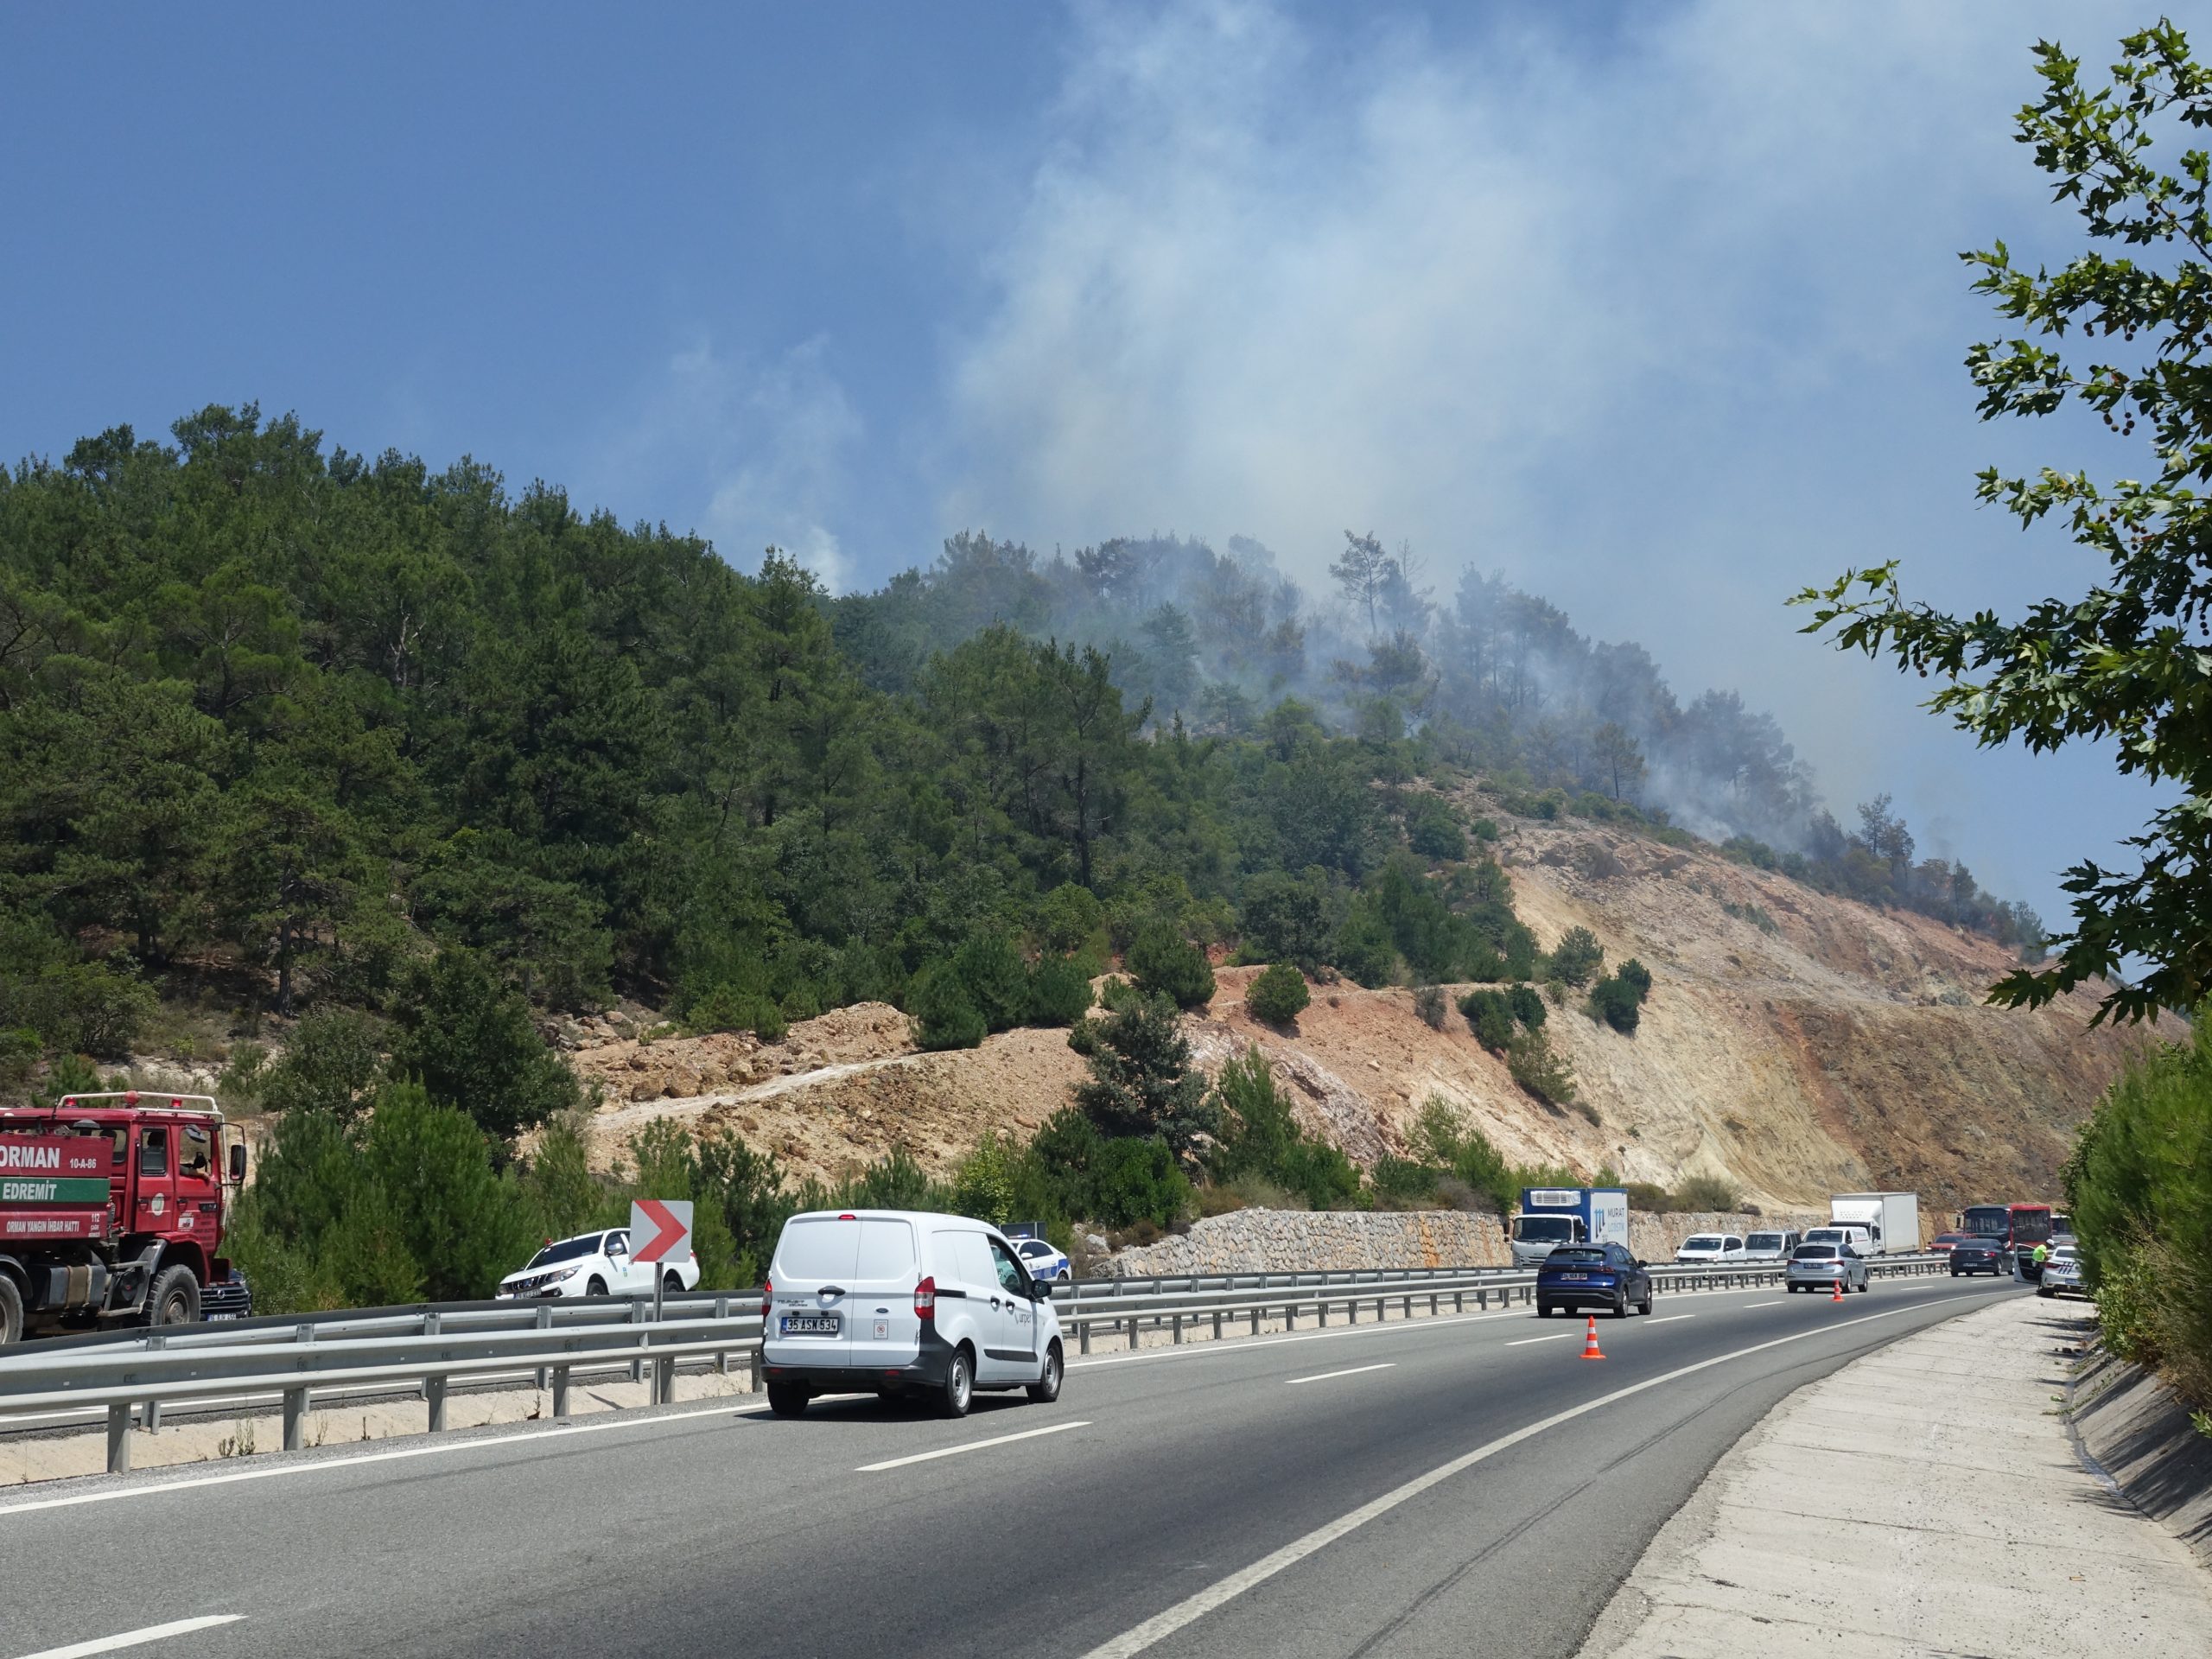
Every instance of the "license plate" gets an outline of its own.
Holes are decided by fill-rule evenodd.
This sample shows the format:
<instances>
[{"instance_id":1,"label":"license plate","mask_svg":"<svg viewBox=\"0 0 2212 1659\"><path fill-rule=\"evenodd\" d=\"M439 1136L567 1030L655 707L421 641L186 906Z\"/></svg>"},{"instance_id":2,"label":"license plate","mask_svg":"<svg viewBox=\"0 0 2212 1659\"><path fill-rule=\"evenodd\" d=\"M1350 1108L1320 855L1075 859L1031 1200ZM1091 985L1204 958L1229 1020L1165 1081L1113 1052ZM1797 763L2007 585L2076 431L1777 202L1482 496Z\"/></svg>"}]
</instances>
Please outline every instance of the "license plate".
<instances>
[{"instance_id":1,"label":"license plate","mask_svg":"<svg viewBox=\"0 0 2212 1659\"><path fill-rule=\"evenodd\" d=\"M790 1314L780 1317L780 1332L783 1336L836 1336L841 1333L842 1325L841 1316L834 1313L822 1314Z\"/></svg>"},{"instance_id":2,"label":"license plate","mask_svg":"<svg viewBox=\"0 0 2212 1659\"><path fill-rule=\"evenodd\" d=\"M1562 1281L1577 1282L1586 1282L1588 1277L1587 1274L1576 1272L1565 1272L1560 1274Z\"/></svg>"},{"instance_id":3,"label":"license plate","mask_svg":"<svg viewBox=\"0 0 2212 1659\"><path fill-rule=\"evenodd\" d=\"M206 1315L207 1321L211 1322L238 1319L242 1315L236 1313L211 1313Z\"/></svg>"}]
</instances>

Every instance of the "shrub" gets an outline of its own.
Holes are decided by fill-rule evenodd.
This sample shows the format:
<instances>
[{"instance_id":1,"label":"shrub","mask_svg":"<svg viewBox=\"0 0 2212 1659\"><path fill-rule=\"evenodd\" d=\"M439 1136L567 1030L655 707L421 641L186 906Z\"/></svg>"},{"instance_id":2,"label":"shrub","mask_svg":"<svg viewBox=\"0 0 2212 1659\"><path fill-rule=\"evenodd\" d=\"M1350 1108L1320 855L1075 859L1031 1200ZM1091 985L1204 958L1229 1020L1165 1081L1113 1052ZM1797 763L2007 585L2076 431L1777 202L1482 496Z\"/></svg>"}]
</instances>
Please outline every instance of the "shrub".
<instances>
[{"instance_id":1,"label":"shrub","mask_svg":"<svg viewBox=\"0 0 2212 1659\"><path fill-rule=\"evenodd\" d=\"M1256 1177L1300 1196L1309 1208L1333 1208L1352 1198L1361 1191L1358 1170L1340 1150L1325 1143L1308 1140L1296 1122L1287 1097L1275 1083L1264 1058L1255 1047L1224 1064L1216 1084L1214 1103L1221 1133L1208 1160L1217 1181Z\"/></svg>"},{"instance_id":2,"label":"shrub","mask_svg":"<svg viewBox=\"0 0 2212 1659\"><path fill-rule=\"evenodd\" d=\"M1632 1034L1639 1024L1641 999L1633 983L1611 976L1599 981L1592 989L1587 1003L1591 1017L1624 1034Z\"/></svg>"},{"instance_id":3,"label":"shrub","mask_svg":"<svg viewBox=\"0 0 2212 1659\"><path fill-rule=\"evenodd\" d=\"M1679 1211L1708 1211L1726 1213L1738 1212L1742 1207L1740 1190L1725 1177L1708 1174L1688 1176L1677 1183L1672 1196L1673 1208Z\"/></svg>"},{"instance_id":4,"label":"shrub","mask_svg":"<svg viewBox=\"0 0 2212 1659\"><path fill-rule=\"evenodd\" d=\"M1603 951L1599 941L1588 929L1579 926L1568 929L1549 957L1550 977L1555 977L1577 988L1587 983L1603 965Z\"/></svg>"},{"instance_id":5,"label":"shrub","mask_svg":"<svg viewBox=\"0 0 2212 1659\"><path fill-rule=\"evenodd\" d=\"M1438 860L1461 860L1467 854L1467 838L1454 811L1444 802L1433 795L1417 796L1405 817L1410 849L1425 857Z\"/></svg>"},{"instance_id":6,"label":"shrub","mask_svg":"<svg viewBox=\"0 0 2212 1659\"><path fill-rule=\"evenodd\" d=\"M1200 1007L1211 1000L1215 989L1214 976L1205 955L1173 926L1163 922L1152 922L1141 928L1128 951L1126 963L1140 988L1150 995L1166 996L1180 1008Z\"/></svg>"},{"instance_id":7,"label":"shrub","mask_svg":"<svg viewBox=\"0 0 2212 1659\"><path fill-rule=\"evenodd\" d=\"M1616 970L1615 977L1629 984L1635 989L1639 1003L1648 999L1652 985L1652 975L1637 959L1631 957L1622 962Z\"/></svg>"},{"instance_id":8,"label":"shrub","mask_svg":"<svg viewBox=\"0 0 2212 1659\"><path fill-rule=\"evenodd\" d=\"M1029 967L1027 982L1028 1024L1056 1027L1071 1027L1088 1012L1094 1000L1090 981L1084 963L1072 957L1045 956Z\"/></svg>"},{"instance_id":9,"label":"shrub","mask_svg":"<svg viewBox=\"0 0 2212 1659\"><path fill-rule=\"evenodd\" d=\"M251 1090L266 1109L323 1111L349 1120L365 1106L377 1085L382 1065L383 1025L372 1016L355 1010L332 1008L314 1011L301 1018L282 1057L258 1070Z\"/></svg>"},{"instance_id":10,"label":"shrub","mask_svg":"<svg viewBox=\"0 0 2212 1659\"><path fill-rule=\"evenodd\" d=\"M1519 1023L1531 1029L1541 1027L1545 1022L1548 1014L1544 999L1533 986L1522 982L1511 986L1506 994L1513 1016Z\"/></svg>"},{"instance_id":11,"label":"shrub","mask_svg":"<svg viewBox=\"0 0 2212 1659\"><path fill-rule=\"evenodd\" d=\"M1104 907L1089 889L1073 883L1063 883L1038 902L1034 931L1045 952L1070 957L1087 947L1103 926Z\"/></svg>"},{"instance_id":12,"label":"shrub","mask_svg":"<svg viewBox=\"0 0 2212 1659\"><path fill-rule=\"evenodd\" d=\"M988 1030L986 1017L976 1006L966 984L950 961L940 960L925 964L909 984L906 1011L912 1024L917 1043L925 1050L938 1051L978 1047Z\"/></svg>"},{"instance_id":13,"label":"shrub","mask_svg":"<svg viewBox=\"0 0 2212 1659\"><path fill-rule=\"evenodd\" d=\"M765 1042L779 1042L788 1031L788 1019L777 1003L762 993L743 989L726 982L715 984L690 1001L679 1024L687 1034L697 1035L717 1032L752 1031Z\"/></svg>"},{"instance_id":14,"label":"shrub","mask_svg":"<svg viewBox=\"0 0 2212 1659\"><path fill-rule=\"evenodd\" d=\"M1287 1026L1310 1004L1310 995L1303 974L1289 963L1278 963L1266 969L1249 985L1245 999L1247 1009L1255 1018L1274 1026Z\"/></svg>"},{"instance_id":15,"label":"shrub","mask_svg":"<svg viewBox=\"0 0 2212 1659\"><path fill-rule=\"evenodd\" d=\"M1675 1208L1672 1193L1666 1188L1657 1184L1631 1181L1623 1184L1631 1212L1656 1214L1671 1213Z\"/></svg>"},{"instance_id":16,"label":"shrub","mask_svg":"<svg viewBox=\"0 0 2212 1659\"><path fill-rule=\"evenodd\" d=\"M1396 1208L1426 1207L1435 1204L1438 1180L1441 1172L1414 1160L1386 1154L1376 1161L1372 1178L1377 1202L1385 1207Z\"/></svg>"},{"instance_id":17,"label":"shrub","mask_svg":"<svg viewBox=\"0 0 2212 1659\"><path fill-rule=\"evenodd\" d=\"M1005 1031L1020 1024L1028 1013L1030 996L1029 975L1012 942L995 930L973 934L958 947L951 959L951 967L967 994L968 999L991 1032Z\"/></svg>"},{"instance_id":18,"label":"shrub","mask_svg":"<svg viewBox=\"0 0 2212 1659\"><path fill-rule=\"evenodd\" d=\"M1441 988L1434 984L1422 984L1415 988L1414 996L1415 1013L1432 1028L1441 1032L1446 1027L1449 1004L1446 995Z\"/></svg>"},{"instance_id":19,"label":"shrub","mask_svg":"<svg viewBox=\"0 0 2212 1659\"><path fill-rule=\"evenodd\" d=\"M1471 991L1460 999L1459 1007L1478 1040L1485 1047L1499 1053L1506 1051L1513 1039L1515 1022L1511 1002L1504 993L1487 988Z\"/></svg>"},{"instance_id":20,"label":"shrub","mask_svg":"<svg viewBox=\"0 0 2212 1659\"><path fill-rule=\"evenodd\" d=\"M1245 882L1238 918L1242 944L1239 958L1247 962L1288 962L1311 972L1329 961L1335 927L1332 898L1325 876L1317 869L1298 875L1276 870L1255 874Z\"/></svg>"},{"instance_id":21,"label":"shrub","mask_svg":"<svg viewBox=\"0 0 2212 1659\"><path fill-rule=\"evenodd\" d=\"M1498 840L1501 831L1497 821L1484 816L1475 820L1471 827L1471 832L1474 838L1484 842L1494 842Z\"/></svg>"},{"instance_id":22,"label":"shrub","mask_svg":"<svg viewBox=\"0 0 2212 1659\"><path fill-rule=\"evenodd\" d=\"M1365 988L1378 988L1389 983L1395 972L1397 952L1388 927L1373 906L1363 901L1355 903L1338 932L1332 953L1332 963Z\"/></svg>"},{"instance_id":23,"label":"shrub","mask_svg":"<svg viewBox=\"0 0 2212 1659\"><path fill-rule=\"evenodd\" d=\"M980 1143L959 1166L953 1181L953 1211L1001 1228L1014 1219L1014 1205L1018 1153L1004 1138L988 1137Z\"/></svg>"},{"instance_id":24,"label":"shrub","mask_svg":"<svg viewBox=\"0 0 2212 1659\"><path fill-rule=\"evenodd\" d=\"M1529 1028L1513 1039L1507 1051L1508 1071L1516 1084L1535 1098L1553 1105L1570 1104L1576 1099L1577 1087L1571 1069L1564 1058L1554 1052L1542 1028Z\"/></svg>"}]
</instances>

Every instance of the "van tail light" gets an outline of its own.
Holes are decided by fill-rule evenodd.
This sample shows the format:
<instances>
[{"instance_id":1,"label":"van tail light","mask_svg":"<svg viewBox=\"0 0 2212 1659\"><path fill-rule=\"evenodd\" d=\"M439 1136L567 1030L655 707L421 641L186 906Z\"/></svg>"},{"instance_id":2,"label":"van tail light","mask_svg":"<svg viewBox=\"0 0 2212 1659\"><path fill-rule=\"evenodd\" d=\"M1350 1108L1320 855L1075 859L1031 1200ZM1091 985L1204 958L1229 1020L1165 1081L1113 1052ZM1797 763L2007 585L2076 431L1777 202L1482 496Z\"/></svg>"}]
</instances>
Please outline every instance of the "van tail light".
<instances>
[{"instance_id":1,"label":"van tail light","mask_svg":"<svg viewBox=\"0 0 2212 1659\"><path fill-rule=\"evenodd\" d=\"M914 1293L913 1303L916 1317L923 1322L933 1322L937 1293L937 1288L933 1276L925 1276L918 1281Z\"/></svg>"},{"instance_id":2,"label":"van tail light","mask_svg":"<svg viewBox=\"0 0 2212 1659\"><path fill-rule=\"evenodd\" d=\"M771 1280L764 1279L760 1316L765 1322L770 1317L772 1300L772 1284Z\"/></svg>"}]
</instances>

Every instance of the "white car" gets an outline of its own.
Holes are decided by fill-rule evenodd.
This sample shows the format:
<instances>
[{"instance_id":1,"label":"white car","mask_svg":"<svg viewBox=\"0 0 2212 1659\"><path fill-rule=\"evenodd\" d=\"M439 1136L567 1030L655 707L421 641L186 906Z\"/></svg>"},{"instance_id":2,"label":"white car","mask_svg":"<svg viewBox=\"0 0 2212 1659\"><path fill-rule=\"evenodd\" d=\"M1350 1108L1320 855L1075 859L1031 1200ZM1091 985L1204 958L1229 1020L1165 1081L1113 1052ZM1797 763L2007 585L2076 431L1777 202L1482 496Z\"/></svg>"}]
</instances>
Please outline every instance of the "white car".
<instances>
[{"instance_id":1,"label":"white car","mask_svg":"<svg viewBox=\"0 0 2212 1659\"><path fill-rule=\"evenodd\" d=\"M2063 1292L2087 1296L2088 1291L2078 1249L2071 1243L2058 1245L2050 1249L2037 1284L2037 1295L2051 1299Z\"/></svg>"},{"instance_id":2,"label":"white car","mask_svg":"<svg viewBox=\"0 0 2212 1659\"><path fill-rule=\"evenodd\" d=\"M1675 1264L1712 1266L1740 1264L1745 1257L1745 1242L1742 1235L1708 1233L1690 1236L1678 1249L1674 1258Z\"/></svg>"},{"instance_id":3,"label":"white car","mask_svg":"<svg viewBox=\"0 0 2212 1659\"><path fill-rule=\"evenodd\" d=\"M640 1263L632 1261L627 1229L590 1232L559 1241L548 1241L525 1268L504 1278L495 1294L500 1300L649 1294L653 1290L657 1273L667 1294L695 1288L701 1277L696 1257L678 1262Z\"/></svg>"},{"instance_id":4,"label":"white car","mask_svg":"<svg viewBox=\"0 0 2212 1659\"><path fill-rule=\"evenodd\" d=\"M1848 1247L1859 1256L1866 1257L1877 1254L1870 1227L1857 1224L1833 1224L1827 1226L1809 1230L1804 1236L1803 1243Z\"/></svg>"},{"instance_id":5,"label":"white car","mask_svg":"<svg viewBox=\"0 0 2212 1659\"><path fill-rule=\"evenodd\" d=\"M996 1229L970 1218L925 1212L861 1211L797 1214L785 1224L762 1293L762 1363L770 1408L779 1417L797 1417L819 1395L873 1392L885 1401L915 1394L933 1401L944 1416L964 1416L976 1390L1025 1389L1032 1401L1047 1404L1058 1398L1065 1370L1061 1327L1046 1283L1033 1276L1011 1243Z\"/></svg>"},{"instance_id":6,"label":"white car","mask_svg":"<svg viewBox=\"0 0 2212 1659\"><path fill-rule=\"evenodd\" d=\"M1071 1279L1071 1266L1068 1257L1046 1240L1032 1238L1014 1241L1016 1251L1034 1278L1043 1281L1065 1282Z\"/></svg>"},{"instance_id":7,"label":"white car","mask_svg":"<svg viewBox=\"0 0 2212 1659\"><path fill-rule=\"evenodd\" d=\"M1754 1231L1747 1236L1742 1259L1746 1265L1778 1266L1786 1262L1802 1239L1795 1230Z\"/></svg>"}]
</instances>

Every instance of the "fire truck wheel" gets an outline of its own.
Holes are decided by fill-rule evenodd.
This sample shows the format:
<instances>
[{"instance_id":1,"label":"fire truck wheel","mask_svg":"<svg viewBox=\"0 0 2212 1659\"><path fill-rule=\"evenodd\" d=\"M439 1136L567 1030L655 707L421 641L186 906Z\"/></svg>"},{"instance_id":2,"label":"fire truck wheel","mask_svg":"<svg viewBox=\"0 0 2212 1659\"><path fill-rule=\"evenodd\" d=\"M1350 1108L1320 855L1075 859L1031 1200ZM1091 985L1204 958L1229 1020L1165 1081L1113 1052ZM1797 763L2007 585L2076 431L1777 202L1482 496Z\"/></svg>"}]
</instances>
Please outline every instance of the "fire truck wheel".
<instances>
[{"instance_id":1,"label":"fire truck wheel","mask_svg":"<svg viewBox=\"0 0 2212 1659\"><path fill-rule=\"evenodd\" d=\"M147 1300L145 1322L149 1325L193 1325L200 1321L200 1285L189 1268L178 1264L161 1270L156 1275Z\"/></svg>"},{"instance_id":2,"label":"fire truck wheel","mask_svg":"<svg viewBox=\"0 0 2212 1659\"><path fill-rule=\"evenodd\" d=\"M23 1334L24 1319L21 1295L13 1280L5 1274L0 1274L0 1346L7 1346L20 1341Z\"/></svg>"}]
</instances>

